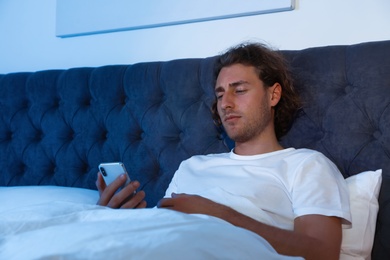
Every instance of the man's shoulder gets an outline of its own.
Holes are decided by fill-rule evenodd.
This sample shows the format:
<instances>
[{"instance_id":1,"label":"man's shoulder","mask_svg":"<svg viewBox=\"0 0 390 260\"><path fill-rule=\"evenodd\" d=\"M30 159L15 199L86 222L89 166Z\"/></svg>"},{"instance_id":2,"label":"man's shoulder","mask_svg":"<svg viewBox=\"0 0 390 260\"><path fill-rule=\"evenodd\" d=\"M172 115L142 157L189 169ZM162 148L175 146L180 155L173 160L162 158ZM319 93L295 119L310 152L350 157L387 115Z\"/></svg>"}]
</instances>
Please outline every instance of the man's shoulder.
<instances>
[{"instance_id":1,"label":"man's shoulder","mask_svg":"<svg viewBox=\"0 0 390 260\"><path fill-rule=\"evenodd\" d=\"M319 157L325 156L324 154L316 150L311 149L307 148L298 148L290 150L290 155L303 156L321 156Z\"/></svg>"},{"instance_id":2,"label":"man's shoulder","mask_svg":"<svg viewBox=\"0 0 390 260\"><path fill-rule=\"evenodd\" d=\"M325 163L325 162L330 163L331 161L328 157L321 152L318 151L313 149L303 148L299 148L295 149L291 149L288 153L285 154L284 158L285 160L289 160L303 162L317 161Z\"/></svg>"}]
</instances>

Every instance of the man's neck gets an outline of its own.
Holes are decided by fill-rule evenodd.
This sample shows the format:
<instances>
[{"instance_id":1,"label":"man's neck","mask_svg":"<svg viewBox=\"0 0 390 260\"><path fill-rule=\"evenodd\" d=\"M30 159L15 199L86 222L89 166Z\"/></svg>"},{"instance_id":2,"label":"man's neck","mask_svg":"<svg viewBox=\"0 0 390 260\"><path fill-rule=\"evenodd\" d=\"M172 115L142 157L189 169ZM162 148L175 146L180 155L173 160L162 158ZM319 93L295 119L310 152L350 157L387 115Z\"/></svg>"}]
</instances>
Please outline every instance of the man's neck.
<instances>
[{"instance_id":1,"label":"man's neck","mask_svg":"<svg viewBox=\"0 0 390 260\"><path fill-rule=\"evenodd\" d=\"M276 137L275 138L271 138L265 141L260 142L255 140L241 143L236 141L235 145L234 152L239 155L254 155L267 153L276 151L284 149L277 140Z\"/></svg>"}]
</instances>

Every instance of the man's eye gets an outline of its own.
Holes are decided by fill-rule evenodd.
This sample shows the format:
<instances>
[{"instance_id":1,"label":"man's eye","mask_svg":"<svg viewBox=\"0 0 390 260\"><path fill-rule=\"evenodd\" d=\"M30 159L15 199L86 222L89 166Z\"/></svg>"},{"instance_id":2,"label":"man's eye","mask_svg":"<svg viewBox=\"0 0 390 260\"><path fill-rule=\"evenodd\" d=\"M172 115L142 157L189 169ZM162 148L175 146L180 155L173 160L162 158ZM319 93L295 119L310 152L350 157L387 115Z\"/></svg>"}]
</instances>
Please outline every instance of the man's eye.
<instances>
[{"instance_id":1,"label":"man's eye","mask_svg":"<svg viewBox=\"0 0 390 260\"><path fill-rule=\"evenodd\" d=\"M223 95L218 95L216 96L217 100L220 100L221 99Z\"/></svg>"},{"instance_id":2,"label":"man's eye","mask_svg":"<svg viewBox=\"0 0 390 260\"><path fill-rule=\"evenodd\" d=\"M236 93L241 94L246 92L246 90L244 89L238 89L237 88Z\"/></svg>"}]
</instances>

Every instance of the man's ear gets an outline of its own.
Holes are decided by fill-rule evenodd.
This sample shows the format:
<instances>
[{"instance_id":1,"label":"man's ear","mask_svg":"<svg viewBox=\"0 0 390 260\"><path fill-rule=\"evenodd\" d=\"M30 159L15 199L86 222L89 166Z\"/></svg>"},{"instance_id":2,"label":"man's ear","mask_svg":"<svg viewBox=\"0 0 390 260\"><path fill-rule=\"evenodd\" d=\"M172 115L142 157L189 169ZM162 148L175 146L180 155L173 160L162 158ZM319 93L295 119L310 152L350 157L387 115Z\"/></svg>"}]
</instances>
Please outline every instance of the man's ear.
<instances>
[{"instance_id":1,"label":"man's ear","mask_svg":"<svg viewBox=\"0 0 390 260\"><path fill-rule=\"evenodd\" d=\"M280 84L279 83L275 83L274 85L269 88L270 94L270 103L272 107L275 107L277 105L281 98L282 92L282 88Z\"/></svg>"}]
</instances>

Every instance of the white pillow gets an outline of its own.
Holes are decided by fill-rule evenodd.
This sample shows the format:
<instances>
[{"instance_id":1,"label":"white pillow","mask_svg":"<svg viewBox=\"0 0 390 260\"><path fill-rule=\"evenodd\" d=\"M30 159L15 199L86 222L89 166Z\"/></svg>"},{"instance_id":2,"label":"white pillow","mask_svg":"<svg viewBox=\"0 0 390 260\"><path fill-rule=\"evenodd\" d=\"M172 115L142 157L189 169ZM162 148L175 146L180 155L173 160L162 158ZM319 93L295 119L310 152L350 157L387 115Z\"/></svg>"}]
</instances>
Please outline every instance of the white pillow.
<instances>
[{"instance_id":1,"label":"white pillow","mask_svg":"<svg viewBox=\"0 0 390 260\"><path fill-rule=\"evenodd\" d=\"M79 188L72 187L50 186L12 186L8 187L0 187L0 212L27 206L56 201L70 202L75 203L92 204L96 204L98 200L99 196L98 191L94 190Z\"/></svg>"},{"instance_id":2,"label":"white pillow","mask_svg":"<svg viewBox=\"0 0 390 260\"><path fill-rule=\"evenodd\" d=\"M367 260L371 259L371 252L373 244L378 210L379 210L378 199L382 178L382 169L375 171L366 171L350 177L346 179L350 195L350 203L352 219L352 228L348 229L343 229L343 236L341 249L340 260L352 260L362 259Z\"/></svg>"}]
</instances>

